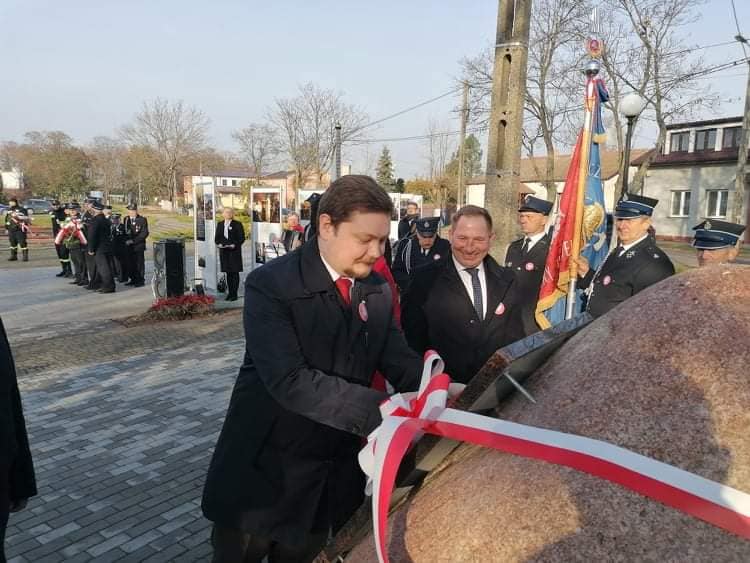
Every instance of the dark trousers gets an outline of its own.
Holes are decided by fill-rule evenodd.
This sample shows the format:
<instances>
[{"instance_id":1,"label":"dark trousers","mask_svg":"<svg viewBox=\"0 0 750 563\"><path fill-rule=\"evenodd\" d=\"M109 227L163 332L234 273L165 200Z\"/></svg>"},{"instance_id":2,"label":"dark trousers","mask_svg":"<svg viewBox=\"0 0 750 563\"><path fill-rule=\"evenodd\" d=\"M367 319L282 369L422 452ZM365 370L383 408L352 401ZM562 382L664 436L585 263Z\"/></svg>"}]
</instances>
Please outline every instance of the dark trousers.
<instances>
[{"instance_id":1,"label":"dark trousers","mask_svg":"<svg viewBox=\"0 0 750 563\"><path fill-rule=\"evenodd\" d=\"M88 275L89 283L89 287L100 287L100 282L98 278L98 274L96 264L96 259L95 255L89 254L87 250L85 254L85 259L86 267Z\"/></svg>"},{"instance_id":2,"label":"dark trousers","mask_svg":"<svg viewBox=\"0 0 750 563\"><path fill-rule=\"evenodd\" d=\"M80 246L69 250L70 259L73 265L74 273L76 281L81 281L86 279L86 266L84 252Z\"/></svg>"},{"instance_id":3,"label":"dark trousers","mask_svg":"<svg viewBox=\"0 0 750 563\"><path fill-rule=\"evenodd\" d=\"M145 251L141 250L132 251L132 249L128 254L128 271L132 282L136 284L143 284L145 281L145 261L144 257Z\"/></svg>"},{"instance_id":4,"label":"dark trousers","mask_svg":"<svg viewBox=\"0 0 750 563\"><path fill-rule=\"evenodd\" d=\"M239 286L240 280L240 276L239 272L227 272L226 275L227 279L228 297L237 298L237 294Z\"/></svg>"},{"instance_id":5,"label":"dark trousers","mask_svg":"<svg viewBox=\"0 0 750 563\"><path fill-rule=\"evenodd\" d=\"M70 253L68 249L62 244L55 246L57 255L59 259L62 264L69 262L70 257Z\"/></svg>"},{"instance_id":6,"label":"dark trousers","mask_svg":"<svg viewBox=\"0 0 750 563\"><path fill-rule=\"evenodd\" d=\"M264 538L258 538L244 532L214 524L211 538L214 551L212 563L261 563L265 557L268 557L268 563L310 563L320 552L325 545L328 534L324 533L308 536L304 546L300 548L290 548Z\"/></svg>"},{"instance_id":7,"label":"dark trousers","mask_svg":"<svg viewBox=\"0 0 750 563\"><path fill-rule=\"evenodd\" d=\"M96 271L102 289L106 290L115 289L115 284L110 265L110 259L108 255L101 251L98 251L95 256Z\"/></svg>"},{"instance_id":8,"label":"dark trousers","mask_svg":"<svg viewBox=\"0 0 750 563\"><path fill-rule=\"evenodd\" d=\"M5 563L6 559L5 557L4 546L6 530L9 516L9 507L10 503L9 496L9 491L8 468L1 463L0 464L0 563Z\"/></svg>"},{"instance_id":9,"label":"dark trousers","mask_svg":"<svg viewBox=\"0 0 750 563\"><path fill-rule=\"evenodd\" d=\"M17 230L15 231L10 231L8 233L11 251L27 250L27 234L21 230Z\"/></svg>"}]
</instances>

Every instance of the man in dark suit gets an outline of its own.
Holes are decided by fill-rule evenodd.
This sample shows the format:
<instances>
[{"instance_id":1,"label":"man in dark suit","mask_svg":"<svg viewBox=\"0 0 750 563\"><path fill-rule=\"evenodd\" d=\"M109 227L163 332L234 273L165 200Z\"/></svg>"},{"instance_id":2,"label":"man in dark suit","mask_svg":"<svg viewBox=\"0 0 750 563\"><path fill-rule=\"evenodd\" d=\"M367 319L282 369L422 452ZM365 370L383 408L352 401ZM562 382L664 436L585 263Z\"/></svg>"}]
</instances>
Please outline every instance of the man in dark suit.
<instances>
[{"instance_id":1,"label":"man in dark suit","mask_svg":"<svg viewBox=\"0 0 750 563\"><path fill-rule=\"evenodd\" d=\"M616 207L614 216L619 245L608 255L597 272L591 269L587 260L581 256L575 261L578 267L578 288L588 290L587 310L593 317L599 317L640 291L674 274L674 267L667 255L658 247L649 233L653 211L659 200L637 195L625 194Z\"/></svg>"},{"instance_id":2,"label":"man in dark suit","mask_svg":"<svg viewBox=\"0 0 750 563\"><path fill-rule=\"evenodd\" d=\"M525 320L527 332L535 332L539 329L534 319L534 311L538 298L544 272L550 241L550 236L546 231L546 225L549 214L553 206L551 202L528 195L519 209L518 219L520 228L525 236L509 244L505 259L505 266L512 269L516 276L522 301L525 307Z\"/></svg>"},{"instance_id":3,"label":"man in dark suit","mask_svg":"<svg viewBox=\"0 0 750 563\"><path fill-rule=\"evenodd\" d=\"M484 209L470 204L460 209L453 217L450 237L451 255L416 270L402 304L402 323L408 342L415 351L422 352L432 347L445 359L447 373L456 381L464 383L469 381L497 349L526 336L523 321L523 310L520 293L512 271L499 265L488 253L493 235L491 215Z\"/></svg>"},{"instance_id":4,"label":"man in dark suit","mask_svg":"<svg viewBox=\"0 0 750 563\"><path fill-rule=\"evenodd\" d=\"M371 272L388 238L392 201L371 177L347 175L332 183L320 200L317 235L299 250L274 260L246 276L244 318L246 353L207 475L202 504L204 515L214 522L214 562L259 561L311 562L330 534L336 532L362 502L365 480L356 460L363 440L382 421L378 406L388 395L369 387L376 369L400 392L418 388L422 359L410 349L393 320L391 291L385 280Z\"/></svg>"},{"instance_id":5,"label":"man in dark suit","mask_svg":"<svg viewBox=\"0 0 750 563\"><path fill-rule=\"evenodd\" d=\"M24 509L29 499L37 494L34 470L25 424L13 357L3 324L0 318L0 561L5 561L4 548L5 535L9 514Z\"/></svg>"},{"instance_id":6,"label":"man in dark suit","mask_svg":"<svg viewBox=\"0 0 750 563\"><path fill-rule=\"evenodd\" d=\"M414 201L408 201L406 207L405 215L399 221L397 229L397 233L399 241L410 235L414 232L415 223L419 217L419 205Z\"/></svg>"},{"instance_id":7,"label":"man in dark suit","mask_svg":"<svg viewBox=\"0 0 750 563\"><path fill-rule=\"evenodd\" d=\"M145 261L144 256L146 248L146 240L149 234L147 219L138 213L138 206L134 203L127 205L128 216L125 220L125 232L127 237L125 241L128 251L128 272L130 276L130 281L124 285L132 285L136 287L142 287L145 282Z\"/></svg>"},{"instance_id":8,"label":"man in dark suit","mask_svg":"<svg viewBox=\"0 0 750 563\"><path fill-rule=\"evenodd\" d=\"M93 219L90 225L88 241L87 254L95 259L95 267L100 286L97 292L104 293L111 293L115 292L115 286L114 275L111 268L112 240L111 227L111 222L103 213L104 206L98 200L92 203L91 210L93 215Z\"/></svg>"},{"instance_id":9,"label":"man in dark suit","mask_svg":"<svg viewBox=\"0 0 750 563\"><path fill-rule=\"evenodd\" d=\"M234 220L234 209L226 207L222 211L223 220L217 224L215 232L215 243L219 249L220 263L220 271L226 273L227 279L227 301L237 301L240 275L243 270L242 245L245 241L244 227L241 222Z\"/></svg>"},{"instance_id":10,"label":"man in dark suit","mask_svg":"<svg viewBox=\"0 0 750 563\"><path fill-rule=\"evenodd\" d=\"M402 240L396 248L392 271L395 280L402 294L407 291L411 276L415 270L428 263L448 256L450 252L450 243L438 235L439 217L416 219L416 233Z\"/></svg>"}]
</instances>

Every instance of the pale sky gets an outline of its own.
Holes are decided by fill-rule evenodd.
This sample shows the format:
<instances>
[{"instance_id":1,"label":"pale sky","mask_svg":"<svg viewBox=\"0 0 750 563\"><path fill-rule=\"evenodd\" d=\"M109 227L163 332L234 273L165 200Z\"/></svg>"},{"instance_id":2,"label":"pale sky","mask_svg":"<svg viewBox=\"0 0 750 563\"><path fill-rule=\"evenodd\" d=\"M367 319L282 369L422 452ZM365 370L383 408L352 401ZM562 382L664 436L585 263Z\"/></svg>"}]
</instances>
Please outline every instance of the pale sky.
<instances>
[{"instance_id":1,"label":"pale sky","mask_svg":"<svg viewBox=\"0 0 750 563\"><path fill-rule=\"evenodd\" d=\"M230 132L263 118L274 98L294 95L298 84L312 81L324 87L343 91L348 101L365 108L372 121L451 90L461 57L478 53L495 38L497 0L327 1L171 0L0 0L0 103L0 140L21 141L24 131L61 129L83 145L98 135L114 136L118 127L128 122L147 98L182 99L202 109L211 120L210 141L218 150L236 150ZM459 129L453 109L459 102L457 94L386 122L370 131L373 139L424 135L429 117L443 120L448 131ZM690 46L731 41L736 31L729 0L708 0L702 20L690 26ZM719 113L700 117L738 115L742 113L746 68L737 67L711 79L725 101ZM397 176L408 178L426 170L424 141L389 142ZM739 45L702 50L707 61L716 64L742 57ZM743 33L750 38L750 0L735 0ZM363 151L344 150L344 162L353 162L356 172L365 165ZM643 145L654 136L647 123L636 132L635 145ZM373 162L382 148L382 143L371 144Z\"/></svg>"}]
</instances>

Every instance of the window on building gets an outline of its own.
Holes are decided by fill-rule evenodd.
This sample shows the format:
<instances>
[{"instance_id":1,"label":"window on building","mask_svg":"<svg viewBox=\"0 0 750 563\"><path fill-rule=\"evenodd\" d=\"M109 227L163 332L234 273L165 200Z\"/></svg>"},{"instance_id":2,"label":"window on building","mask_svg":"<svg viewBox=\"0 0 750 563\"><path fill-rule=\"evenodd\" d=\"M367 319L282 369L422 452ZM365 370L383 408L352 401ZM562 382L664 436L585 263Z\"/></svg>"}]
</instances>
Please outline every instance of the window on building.
<instances>
[{"instance_id":1,"label":"window on building","mask_svg":"<svg viewBox=\"0 0 750 563\"><path fill-rule=\"evenodd\" d=\"M739 147L740 142L741 138L742 128L740 127L731 127L723 129L723 134L722 149L730 149Z\"/></svg>"},{"instance_id":2,"label":"window on building","mask_svg":"<svg viewBox=\"0 0 750 563\"><path fill-rule=\"evenodd\" d=\"M706 216L719 218L726 217L728 196L728 190L707 190L707 207Z\"/></svg>"},{"instance_id":3,"label":"window on building","mask_svg":"<svg viewBox=\"0 0 750 563\"><path fill-rule=\"evenodd\" d=\"M715 149L716 133L716 129L696 130L695 151L706 151Z\"/></svg>"},{"instance_id":4,"label":"window on building","mask_svg":"<svg viewBox=\"0 0 750 563\"><path fill-rule=\"evenodd\" d=\"M232 182L232 186L235 187L237 186L237 180L234 179L230 182Z\"/></svg>"},{"instance_id":5,"label":"window on building","mask_svg":"<svg viewBox=\"0 0 750 563\"><path fill-rule=\"evenodd\" d=\"M227 186L228 184L227 179L222 179L222 186Z\"/></svg>"},{"instance_id":6,"label":"window on building","mask_svg":"<svg viewBox=\"0 0 750 563\"><path fill-rule=\"evenodd\" d=\"M670 152L687 152L689 144L689 131L678 133L672 133L670 137Z\"/></svg>"},{"instance_id":7,"label":"window on building","mask_svg":"<svg viewBox=\"0 0 750 563\"><path fill-rule=\"evenodd\" d=\"M687 190L675 190L671 192L671 216L676 217L684 217L689 215L691 192Z\"/></svg>"}]
</instances>

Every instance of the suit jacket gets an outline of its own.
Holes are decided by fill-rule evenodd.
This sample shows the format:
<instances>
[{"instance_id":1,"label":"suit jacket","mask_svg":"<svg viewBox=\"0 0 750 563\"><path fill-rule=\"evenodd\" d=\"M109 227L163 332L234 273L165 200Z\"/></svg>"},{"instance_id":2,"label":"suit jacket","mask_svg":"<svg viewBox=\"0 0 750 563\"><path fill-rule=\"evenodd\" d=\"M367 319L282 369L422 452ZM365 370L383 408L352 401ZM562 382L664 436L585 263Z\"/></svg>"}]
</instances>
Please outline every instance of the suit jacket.
<instances>
[{"instance_id":1,"label":"suit jacket","mask_svg":"<svg viewBox=\"0 0 750 563\"><path fill-rule=\"evenodd\" d=\"M201 508L208 519L292 546L301 544L309 531L337 530L363 501L364 478L356 459L363 440L381 421L379 405L388 395L370 388L373 373L378 369L397 390L416 390L423 360L411 350L393 320L391 291L385 281L375 273L355 283L352 290L352 305L347 309L320 257L316 238L297 251L280 257L251 272L246 278L244 318L246 353L207 475Z\"/></svg>"},{"instance_id":2,"label":"suit jacket","mask_svg":"<svg viewBox=\"0 0 750 563\"><path fill-rule=\"evenodd\" d=\"M450 243L445 239L437 237L433 245L426 256L422 254L416 235L401 241L396 250L392 271L395 281L403 294L408 290L410 279L416 269L441 258L447 258L450 254Z\"/></svg>"},{"instance_id":3,"label":"suit jacket","mask_svg":"<svg viewBox=\"0 0 750 563\"><path fill-rule=\"evenodd\" d=\"M147 218L137 214L136 218L126 217L124 222L126 236L134 242L129 248L134 252L144 252L146 248L146 240L149 234Z\"/></svg>"},{"instance_id":4,"label":"suit jacket","mask_svg":"<svg viewBox=\"0 0 750 563\"><path fill-rule=\"evenodd\" d=\"M107 217L102 214L97 214L92 220L89 227L88 246L88 251L96 253L111 254L113 249L112 242L111 222Z\"/></svg>"},{"instance_id":5,"label":"suit jacket","mask_svg":"<svg viewBox=\"0 0 750 563\"><path fill-rule=\"evenodd\" d=\"M241 222L235 220L231 220L229 228L229 238L224 237L224 229L225 221L220 221L216 227L214 240L215 244L222 244L226 245L231 244L235 245L235 249L223 248L219 250L220 264L222 272L243 272L242 250L241 247L245 240L244 228Z\"/></svg>"},{"instance_id":6,"label":"suit jacket","mask_svg":"<svg viewBox=\"0 0 750 563\"><path fill-rule=\"evenodd\" d=\"M484 319L480 321L465 287L460 278L451 256L418 269L412 279L411 286L402 303L402 324L408 341L414 350L421 353L431 348L436 350L445 361L447 373L456 381L464 383L468 382L496 350L526 336L523 320L523 307L514 275L511 271L498 265L492 257L487 256L484 261L487 284L487 312Z\"/></svg>"},{"instance_id":7,"label":"suit jacket","mask_svg":"<svg viewBox=\"0 0 750 563\"><path fill-rule=\"evenodd\" d=\"M590 270L585 277L579 279L577 283L579 289L592 288L588 299L587 310L594 317L601 316L633 295L675 273L674 266L666 255L656 244L653 238L649 236L631 248L621 256L614 250L610 253L597 273Z\"/></svg>"},{"instance_id":8,"label":"suit jacket","mask_svg":"<svg viewBox=\"0 0 750 563\"><path fill-rule=\"evenodd\" d=\"M534 318L534 312L540 291L550 243L550 234L545 234L525 255L522 250L525 237L511 243L506 251L505 266L511 269L514 273L518 282L519 292L525 307L525 315L524 320L527 332L534 332L539 329Z\"/></svg>"},{"instance_id":9,"label":"suit jacket","mask_svg":"<svg viewBox=\"0 0 750 563\"><path fill-rule=\"evenodd\" d=\"M17 382L15 366L11 350L3 324L0 318L0 479L8 479L8 490L11 501L17 501L37 495L35 475L22 408L21 400Z\"/></svg>"}]
</instances>

